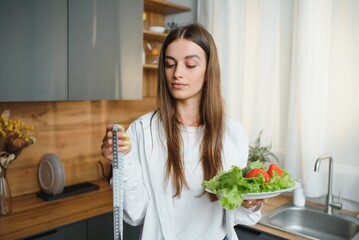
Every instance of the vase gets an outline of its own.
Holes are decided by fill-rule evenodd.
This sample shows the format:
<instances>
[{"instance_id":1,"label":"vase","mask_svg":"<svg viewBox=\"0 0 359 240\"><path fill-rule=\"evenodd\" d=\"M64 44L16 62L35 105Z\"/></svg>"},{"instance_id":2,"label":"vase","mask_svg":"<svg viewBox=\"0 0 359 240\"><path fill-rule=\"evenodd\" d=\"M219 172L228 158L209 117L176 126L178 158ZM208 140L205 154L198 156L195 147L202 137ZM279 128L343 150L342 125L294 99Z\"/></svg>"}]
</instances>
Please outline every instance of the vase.
<instances>
[{"instance_id":1,"label":"vase","mask_svg":"<svg viewBox=\"0 0 359 240\"><path fill-rule=\"evenodd\" d=\"M8 183L6 176L6 168L4 168L0 167L0 215L6 215L11 213L12 211L12 198L9 184Z\"/></svg>"}]
</instances>

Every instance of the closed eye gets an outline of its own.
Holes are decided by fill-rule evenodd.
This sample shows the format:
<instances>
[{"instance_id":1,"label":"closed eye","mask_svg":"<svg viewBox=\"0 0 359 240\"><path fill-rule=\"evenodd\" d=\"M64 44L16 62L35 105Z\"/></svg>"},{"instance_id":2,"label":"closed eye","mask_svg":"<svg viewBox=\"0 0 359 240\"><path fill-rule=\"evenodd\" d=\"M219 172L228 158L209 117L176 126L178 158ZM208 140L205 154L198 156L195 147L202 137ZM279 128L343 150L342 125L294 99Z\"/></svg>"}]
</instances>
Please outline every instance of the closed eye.
<instances>
[{"instance_id":1,"label":"closed eye","mask_svg":"<svg viewBox=\"0 0 359 240\"><path fill-rule=\"evenodd\" d=\"M174 68L175 66L175 64L172 64L166 63L166 68Z\"/></svg>"}]
</instances>

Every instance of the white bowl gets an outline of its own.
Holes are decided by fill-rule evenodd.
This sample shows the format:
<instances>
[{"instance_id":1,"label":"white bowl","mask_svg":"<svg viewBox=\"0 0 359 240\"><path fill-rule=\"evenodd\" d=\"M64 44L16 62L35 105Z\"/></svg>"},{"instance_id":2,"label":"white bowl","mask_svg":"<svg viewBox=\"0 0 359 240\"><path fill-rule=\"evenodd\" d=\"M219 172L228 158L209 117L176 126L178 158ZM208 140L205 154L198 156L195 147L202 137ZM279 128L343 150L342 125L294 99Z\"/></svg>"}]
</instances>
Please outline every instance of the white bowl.
<instances>
[{"instance_id":1,"label":"white bowl","mask_svg":"<svg viewBox=\"0 0 359 240\"><path fill-rule=\"evenodd\" d=\"M162 26L151 26L150 25L149 30L153 32L161 33L165 32L166 28Z\"/></svg>"}]
</instances>

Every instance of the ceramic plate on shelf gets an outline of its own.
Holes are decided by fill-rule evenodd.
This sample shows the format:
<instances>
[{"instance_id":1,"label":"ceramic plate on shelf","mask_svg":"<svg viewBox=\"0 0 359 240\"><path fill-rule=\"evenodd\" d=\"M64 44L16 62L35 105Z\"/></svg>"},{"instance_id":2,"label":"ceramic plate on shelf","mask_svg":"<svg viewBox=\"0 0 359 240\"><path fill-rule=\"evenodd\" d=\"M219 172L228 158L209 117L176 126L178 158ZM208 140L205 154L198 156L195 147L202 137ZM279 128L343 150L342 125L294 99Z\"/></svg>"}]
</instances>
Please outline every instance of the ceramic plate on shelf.
<instances>
[{"instance_id":1,"label":"ceramic plate on shelf","mask_svg":"<svg viewBox=\"0 0 359 240\"><path fill-rule=\"evenodd\" d=\"M296 181L294 187L280 190L271 192L252 193L244 194L242 195L243 199L243 200L247 200L264 199L271 198L275 197L284 192L289 192L301 186L301 184L300 183ZM206 190L207 192L212 193L213 193L211 190L207 189Z\"/></svg>"},{"instance_id":2,"label":"ceramic plate on shelf","mask_svg":"<svg viewBox=\"0 0 359 240\"><path fill-rule=\"evenodd\" d=\"M42 191L49 195L54 195L62 193L65 185L65 175L63 166L61 161L55 154L49 153L44 155L40 161L38 168L38 180L41 187Z\"/></svg>"},{"instance_id":3,"label":"ceramic plate on shelf","mask_svg":"<svg viewBox=\"0 0 359 240\"><path fill-rule=\"evenodd\" d=\"M150 26L149 29L150 31L158 33L164 33L166 29L164 26Z\"/></svg>"}]
</instances>

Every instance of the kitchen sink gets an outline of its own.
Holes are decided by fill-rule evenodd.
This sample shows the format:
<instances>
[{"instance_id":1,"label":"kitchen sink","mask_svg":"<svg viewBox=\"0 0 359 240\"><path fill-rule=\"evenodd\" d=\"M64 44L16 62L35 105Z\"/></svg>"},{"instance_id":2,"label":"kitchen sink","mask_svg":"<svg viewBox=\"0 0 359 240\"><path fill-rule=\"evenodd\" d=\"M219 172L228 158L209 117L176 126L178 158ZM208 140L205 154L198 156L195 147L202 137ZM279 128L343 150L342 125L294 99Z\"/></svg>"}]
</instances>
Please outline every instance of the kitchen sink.
<instances>
[{"instance_id":1,"label":"kitchen sink","mask_svg":"<svg viewBox=\"0 0 359 240\"><path fill-rule=\"evenodd\" d=\"M334 240L359 240L359 220L353 216L336 213L330 215L326 213L320 208L308 205L304 207L296 207L289 203L288 203L263 215L261 221L260 219L259 224L277 229L309 239Z\"/></svg>"}]
</instances>

